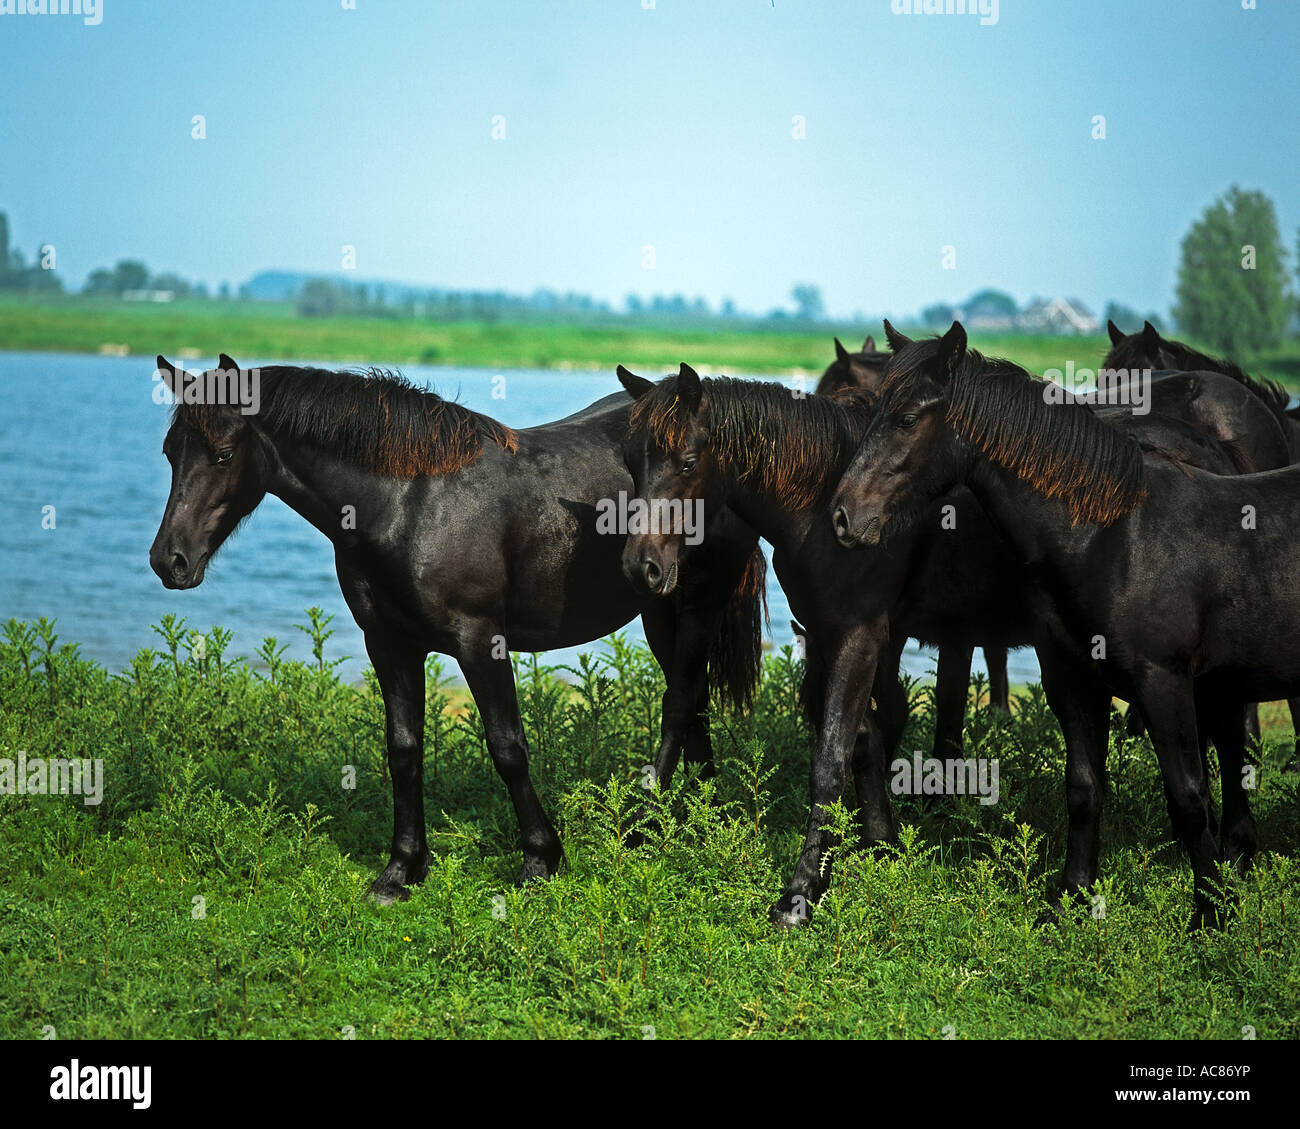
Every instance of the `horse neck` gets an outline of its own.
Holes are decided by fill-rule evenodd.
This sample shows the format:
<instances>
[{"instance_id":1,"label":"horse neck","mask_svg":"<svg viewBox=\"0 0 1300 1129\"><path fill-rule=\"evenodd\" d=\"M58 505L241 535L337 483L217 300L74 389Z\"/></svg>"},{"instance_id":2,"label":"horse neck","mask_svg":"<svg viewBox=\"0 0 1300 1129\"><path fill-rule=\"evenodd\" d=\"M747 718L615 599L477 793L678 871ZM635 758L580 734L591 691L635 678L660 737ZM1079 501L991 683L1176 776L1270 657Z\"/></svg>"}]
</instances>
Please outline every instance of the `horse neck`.
<instances>
[{"instance_id":1,"label":"horse neck","mask_svg":"<svg viewBox=\"0 0 1300 1129\"><path fill-rule=\"evenodd\" d=\"M809 524L820 517L829 521L827 506L833 485L837 482L844 467L827 467L820 491L821 499L810 504L795 504L764 482L764 466L758 461L771 455L758 455L752 448L747 450L744 462L734 461L725 470L727 505L773 545L801 540Z\"/></svg>"},{"instance_id":2,"label":"horse neck","mask_svg":"<svg viewBox=\"0 0 1300 1129\"><path fill-rule=\"evenodd\" d=\"M1064 500L1049 498L1016 474L981 454L976 454L966 478L966 483L991 519L1026 561L1063 564L1076 553L1089 537L1087 531L1099 527L1073 526L1068 506Z\"/></svg>"},{"instance_id":3,"label":"horse neck","mask_svg":"<svg viewBox=\"0 0 1300 1129\"><path fill-rule=\"evenodd\" d=\"M274 434L263 432L262 437L267 455L268 469L267 492L277 497L335 543L364 537L367 524L388 508L380 498L390 480L350 464L319 448L298 445Z\"/></svg>"}]
</instances>

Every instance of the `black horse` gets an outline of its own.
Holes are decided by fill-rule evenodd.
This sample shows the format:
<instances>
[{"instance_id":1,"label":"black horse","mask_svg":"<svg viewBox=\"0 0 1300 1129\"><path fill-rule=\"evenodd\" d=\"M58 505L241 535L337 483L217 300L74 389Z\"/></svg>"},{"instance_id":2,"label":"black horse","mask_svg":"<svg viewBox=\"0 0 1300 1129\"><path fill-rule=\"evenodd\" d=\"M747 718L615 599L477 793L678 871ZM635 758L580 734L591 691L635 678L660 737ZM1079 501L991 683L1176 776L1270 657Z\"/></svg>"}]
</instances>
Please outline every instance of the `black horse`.
<instances>
[{"instance_id":1,"label":"black horse","mask_svg":"<svg viewBox=\"0 0 1300 1129\"><path fill-rule=\"evenodd\" d=\"M945 757L959 751L966 707L973 648L963 644L948 644L939 648L935 692L936 728L934 749L936 756ZM831 395L850 390L878 394L891 353L878 350L873 336L868 334L860 351L850 353L838 337L834 338L835 359L824 371L815 390L817 395ZM983 648L989 679L990 705L1004 713L1010 713L1010 702L1007 649L986 644ZM889 657L896 672L901 658L902 640L898 640Z\"/></svg>"},{"instance_id":2,"label":"black horse","mask_svg":"<svg viewBox=\"0 0 1300 1129\"><path fill-rule=\"evenodd\" d=\"M826 806L841 797L852 762L863 839L869 843L893 841L898 831L885 785L886 764L907 719L907 701L897 681L897 650L907 636L940 645L971 646L975 644L1024 645L1034 638L1033 609L1023 596L1030 583L1020 551L998 533L970 491L960 490L931 504L925 517L890 545L859 553L846 553L825 521L827 503L875 411L875 398L862 393L803 397L778 384L700 377L684 363L678 375L654 384L619 367L620 380L638 400L631 415L626 455L639 498L668 508L702 505L706 516L732 510L774 546L773 564L794 615L807 627L806 707L817 733L811 768L810 816L805 845L787 889L770 913L775 923L788 926L805 920L829 878L824 865ZM682 560L684 540L679 531L661 529L629 536L623 562L630 579L651 594L666 595L694 567ZM1177 451L1200 451L1211 468L1227 474L1238 468L1213 441L1184 422L1153 414L1139 419L1127 414L1128 425ZM950 679L965 703L966 682ZM873 716L867 706L873 694L878 708Z\"/></svg>"},{"instance_id":3,"label":"black horse","mask_svg":"<svg viewBox=\"0 0 1300 1129\"><path fill-rule=\"evenodd\" d=\"M722 535L699 548L691 583L669 604L635 592L621 573L624 534L599 527L596 512L633 488L621 451L632 401L620 392L556 423L517 431L392 376L278 366L243 374L260 379L260 410L249 415L202 392L238 370L224 354L220 370L194 377L158 358L159 370L178 401L162 450L172 465L171 493L149 559L166 588L187 590L201 583L209 558L268 492L280 498L332 540L341 590L360 628L384 697L395 823L390 862L370 888L382 904L401 898L428 873L429 859L423 808L424 659L433 650L456 658L482 715L489 753L509 789L522 833L523 879L555 873L563 848L531 782L509 650L543 650L592 642L641 615L648 641L667 678L657 763L666 778L684 745L688 760L709 764L712 754L704 718L710 681L742 705L755 688L761 657L760 618L765 563L754 532L730 515L720 515Z\"/></svg>"},{"instance_id":4,"label":"black horse","mask_svg":"<svg viewBox=\"0 0 1300 1129\"><path fill-rule=\"evenodd\" d=\"M1182 342L1165 338L1148 320L1141 331L1127 335L1112 321L1107 321L1111 347L1103 363L1104 368L1143 369L1216 372L1235 381L1269 408L1281 429L1288 449L1288 463L1300 462L1300 409L1288 409L1290 395L1278 382L1252 377L1232 361L1200 352ZM1300 697L1288 701L1296 741L1291 770L1300 770ZM1251 735L1259 739L1258 711L1252 706ZM1140 725L1130 726L1130 732L1140 732Z\"/></svg>"},{"instance_id":5,"label":"black horse","mask_svg":"<svg viewBox=\"0 0 1300 1129\"><path fill-rule=\"evenodd\" d=\"M1291 463L1300 461L1300 409L1288 410L1290 394L1277 382L1261 378L1252 377L1232 361L1202 353L1181 342L1163 337L1148 320L1142 330L1126 336L1113 321L1108 321L1108 330L1111 346L1103 363L1104 368L1116 368L1216 372L1230 377L1268 405L1281 425L1288 444Z\"/></svg>"},{"instance_id":6,"label":"black horse","mask_svg":"<svg viewBox=\"0 0 1300 1129\"><path fill-rule=\"evenodd\" d=\"M1066 736L1069 838L1064 878L1069 893L1086 889L1097 879L1100 818L1111 694L1139 703L1150 723L1174 829L1189 853L1195 878L1195 926L1217 918L1215 862L1223 856L1244 872L1256 849L1256 827L1242 789L1224 788L1220 846L1204 768L1204 742L1215 741L1224 781L1240 780L1244 758L1243 704L1300 691L1300 591L1293 580L1300 516L1300 467L1240 476L1218 476L1144 455L1136 439L1077 403L1047 403L1043 383L1008 362L990 362L967 348L965 330L956 322L944 338L913 342L891 331L894 354L883 391L883 404L833 499L828 516L841 545L874 553L906 530L955 484L966 483L1029 563L1044 689Z\"/></svg>"}]
</instances>

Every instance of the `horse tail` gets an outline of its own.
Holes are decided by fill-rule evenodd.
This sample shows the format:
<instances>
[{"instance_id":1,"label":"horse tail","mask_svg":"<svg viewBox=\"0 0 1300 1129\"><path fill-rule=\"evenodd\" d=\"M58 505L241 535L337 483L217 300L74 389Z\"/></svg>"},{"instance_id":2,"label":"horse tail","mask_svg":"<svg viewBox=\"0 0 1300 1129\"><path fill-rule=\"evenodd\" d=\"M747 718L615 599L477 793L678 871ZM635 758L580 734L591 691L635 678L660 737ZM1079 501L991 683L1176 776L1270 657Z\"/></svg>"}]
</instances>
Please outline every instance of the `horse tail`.
<instances>
[{"instance_id":1,"label":"horse tail","mask_svg":"<svg viewBox=\"0 0 1300 1129\"><path fill-rule=\"evenodd\" d=\"M731 595L717 631L710 645L708 667L710 689L715 697L726 700L739 710L747 710L752 703L760 681L762 662L762 626L767 619L766 588L767 563L760 546L756 542L744 569Z\"/></svg>"}]
</instances>

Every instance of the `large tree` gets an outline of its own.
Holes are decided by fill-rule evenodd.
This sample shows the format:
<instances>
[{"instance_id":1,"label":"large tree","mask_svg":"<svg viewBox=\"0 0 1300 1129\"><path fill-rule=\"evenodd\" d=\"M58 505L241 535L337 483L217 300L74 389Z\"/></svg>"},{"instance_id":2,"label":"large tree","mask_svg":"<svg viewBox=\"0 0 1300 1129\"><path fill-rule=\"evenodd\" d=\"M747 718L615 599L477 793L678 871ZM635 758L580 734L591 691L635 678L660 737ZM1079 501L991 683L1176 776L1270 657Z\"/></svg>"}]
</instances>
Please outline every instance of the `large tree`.
<instances>
[{"instance_id":1,"label":"large tree","mask_svg":"<svg viewBox=\"0 0 1300 1129\"><path fill-rule=\"evenodd\" d=\"M1182 244L1174 314L1182 332L1232 357L1248 354L1277 343L1286 327L1288 307L1286 252L1281 240L1273 202L1261 192L1243 191L1234 185L1223 198L1215 201L1189 231Z\"/></svg>"}]
</instances>

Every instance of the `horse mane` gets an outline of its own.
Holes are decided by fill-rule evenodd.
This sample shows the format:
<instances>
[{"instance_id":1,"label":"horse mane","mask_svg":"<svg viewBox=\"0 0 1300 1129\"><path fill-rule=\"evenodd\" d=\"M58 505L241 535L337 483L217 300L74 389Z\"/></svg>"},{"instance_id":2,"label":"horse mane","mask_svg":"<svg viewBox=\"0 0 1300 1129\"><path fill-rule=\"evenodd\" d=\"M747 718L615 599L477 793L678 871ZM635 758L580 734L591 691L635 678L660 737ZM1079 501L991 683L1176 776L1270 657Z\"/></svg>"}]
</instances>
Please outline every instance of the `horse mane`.
<instances>
[{"instance_id":1,"label":"horse mane","mask_svg":"<svg viewBox=\"0 0 1300 1129\"><path fill-rule=\"evenodd\" d=\"M864 392L829 397L801 394L777 383L722 378L703 378L701 412L707 409L711 449L721 472L748 481L792 509L811 507L828 496L854 453L875 409L876 398ZM688 436L691 414L677 395L678 376L664 379L634 403L629 420L629 436L644 430L664 449L680 449Z\"/></svg>"},{"instance_id":2,"label":"horse mane","mask_svg":"<svg viewBox=\"0 0 1300 1129\"><path fill-rule=\"evenodd\" d=\"M1228 376L1264 402L1278 417L1284 417L1288 411L1291 396L1282 385L1266 378L1252 377L1233 361L1200 352L1180 341L1160 337L1161 347L1173 360L1175 368L1182 371L1212 371ZM1140 333L1127 336L1111 348L1104 362L1104 367L1129 369L1140 367L1145 355Z\"/></svg>"},{"instance_id":3,"label":"horse mane","mask_svg":"<svg viewBox=\"0 0 1300 1129\"><path fill-rule=\"evenodd\" d=\"M985 457L1021 478L1046 497L1065 501L1074 525L1086 523L1108 525L1133 511L1146 495L1144 456L1137 439L1104 422L1089 406L1066 397L1065 402L1049 403L1044 397L1045 382L1006 360L987 359L975 350L967 350L949 384L948 422ZM912 342L896 353L882 391L886 398L907 394L923 376L938 353L938 338Z\"/></svg>"},{"instance_id":4,"label":"horse mane","mask_svg":"<svg viewBox=\"0 0 1300 1129\"><path fill-rule=\"evenodd\" d=\"M512 454L518 447L514 430L484 415L417 387L399 373L374 368L338 371L292 366L270 366L259 370L261 403L256 419L266 430L302 443L327 448L346 462L378 474L402 478L453 473L475 462L482 453L485 439ZM184 413L214 446L221 433L217 406L177 404L174 415Z\"/></svg>"}]
</instances>

